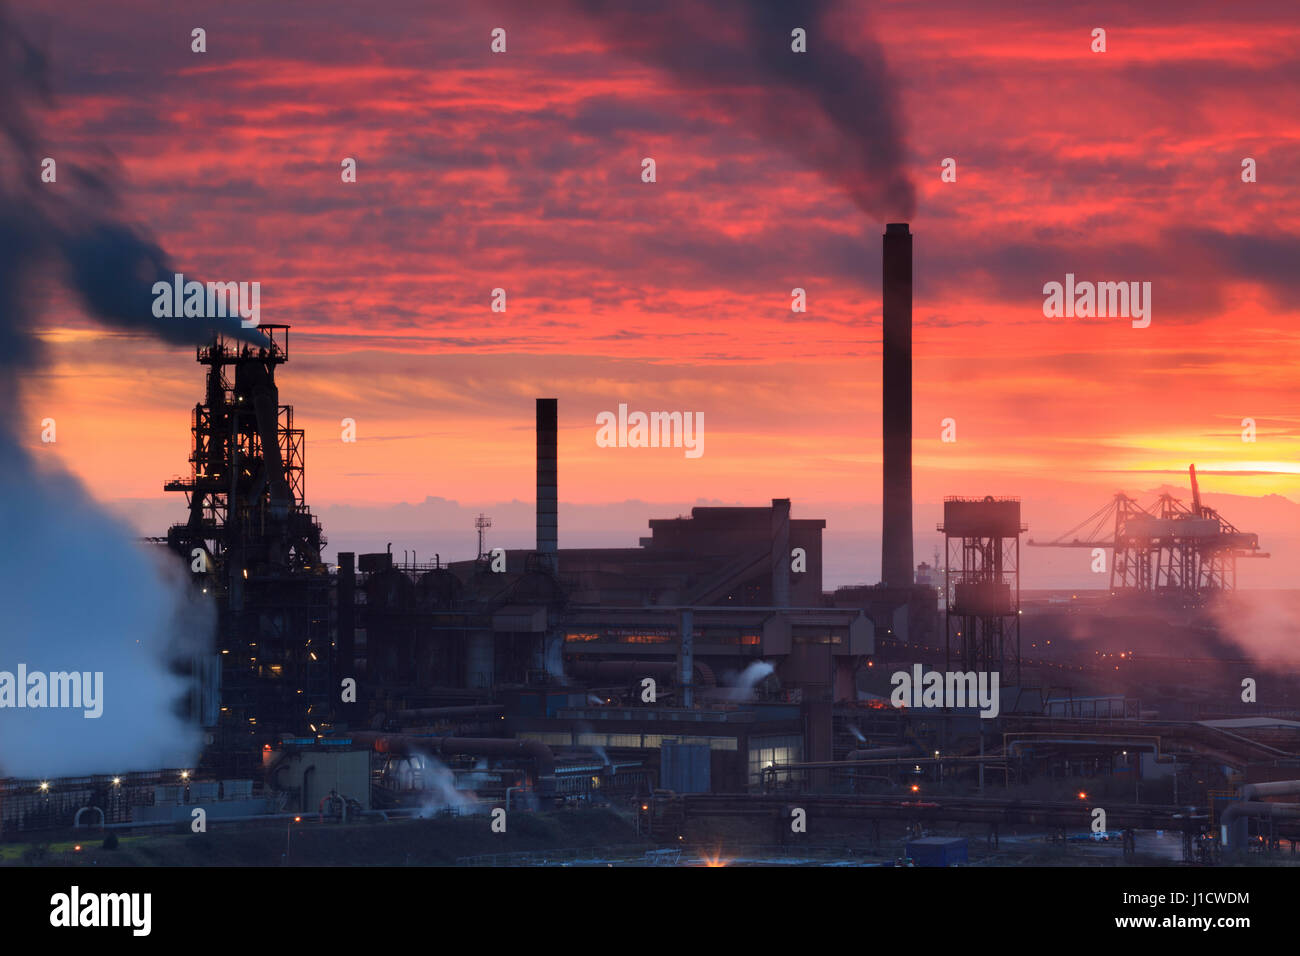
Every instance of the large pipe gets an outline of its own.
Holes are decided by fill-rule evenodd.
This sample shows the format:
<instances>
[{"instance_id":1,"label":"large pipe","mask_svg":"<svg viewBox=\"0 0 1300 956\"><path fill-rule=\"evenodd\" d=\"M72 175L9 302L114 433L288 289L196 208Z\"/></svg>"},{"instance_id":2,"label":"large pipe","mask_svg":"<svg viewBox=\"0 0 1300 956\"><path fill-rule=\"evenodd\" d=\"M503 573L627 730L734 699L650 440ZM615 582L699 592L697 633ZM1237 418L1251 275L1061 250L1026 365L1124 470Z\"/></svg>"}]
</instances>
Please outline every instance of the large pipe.
<instances>
[{"instance_id":1,"label":"large pipe","mask_svg":"<svg viewBox=\"0 0 1300 956\"><path fill-rule=\"evenodd\" d=\"M555 560L558 545L558 484L557 463L558 429L557 399L537 398L536 406L536 549L542 559L552 571L556 571Z\"/></svg>"},{"instance_id":2,"label":"large pipe","mask_svg":"<svg viewBox=\"0 0 1300 956\"><path fill-rule=\"evenodd\" d=\"M1237 850L1245 847L1249 839L1249 819L1279 820L1300 818L1300 804L1275 803L1243 800L1231 803L1223 812L1220 817L1222 843L1225 849Z\"/></svg>"},{"instance_id":3,"label":"large pipe","mask_svg":"<svg viewBox=\"0 0 1300 956\"><path fill-rule=\"evenodd\" d=\"M1272 803L1259 801L1254 798L1292 795L1300 793L1300 780L1288 780L1243 785L1240 792L1241 800L1232 803L1225 809L1220 818L1222 844L1229 849L1238 849L1245 846L1249 837L1249 820L1253 818L1268 819L1294 818L1300 815L1300 806L1294 804Z\"/></svg>"},{"instance_id":4,"label":"large pipe","mask_svg":"<svg viewBox=\"0 0 1300 956\"><path fill-rule=\"evenodd\" d=\"M883 417L882 582L889 587L907 587L913 583L912 458L912 237L907 223L888 223L883 238L882 295L883 303L883 392L882 399Z\"/></svg>"},{"instance_id":5,"label":"large pipe","mask_svg":"<svg viewBox=\"0 0 1300 956\"><path fill-rule=\"evenodd\" d=\"M1256 797L1281 796L1300 793L1300 780L1290 780L1248 784L1241 788L1241 797L1243 801L1249 801Z\"/></svg>"}]
</instances>

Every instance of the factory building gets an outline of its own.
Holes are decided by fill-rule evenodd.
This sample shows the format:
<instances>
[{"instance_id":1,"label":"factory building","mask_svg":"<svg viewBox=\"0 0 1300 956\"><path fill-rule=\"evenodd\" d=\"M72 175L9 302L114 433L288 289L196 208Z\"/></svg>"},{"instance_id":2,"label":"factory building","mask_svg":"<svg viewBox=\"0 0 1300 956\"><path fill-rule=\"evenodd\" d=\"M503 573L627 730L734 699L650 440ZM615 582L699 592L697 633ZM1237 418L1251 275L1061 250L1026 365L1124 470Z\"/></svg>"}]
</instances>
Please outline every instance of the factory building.
<instances>
[{"instance_id":1,"label":"factory building","mask_svg":"<svg viewBox=\"0 0 1300 956\"><path fill-rule=\"evenodd\" d=\"M1031 777L1130 775L1136 802L1149 778L1220 789L1244 782L1243 797L1294 786L1296 727L1285 688L1271 690L1285 710L1265 718L1187 691L1209 687L1199 660L1134 659L1131 641L1082 663L1049 638L1109 626L1115 618L1021 605L1020 502L1009 496L945 500L943 566L913 568L911 454L911 241L907 224L888 224L883 240L882 581L823 591L823 519L795 515L788 497L757 507L696 507L687 515L653 518L635 547L560 548L557 399L536 400L536 538L534 546L448 562L394 561L393 552L339 554L334 568L321 560L326 538L306 502L304 436L279 398L275 369L288 359L288 328L262 325L260 343L215 339L196 354L208 369L205 396L194 408L191 473L165 485L187 496L188 517L158 540L182 559L218 611L215 653L193 662L191 715L208 733L201 767L58 781L0 781L0 830L60 825L90 813L109 826L172 825L201 803L222 820L309 813L326 820L600 800L636 800L650 829L673 826L693 798L696 812L782 810L785 790L837 814L846 808L873 819L925 806L951 820L984 820L990 807L907 799L924 787L970 786L983 796L988 775L1010 787ZM1236 557L1265 557L1256 539L1201 503L1193 469L1191 508L1166 495L1152 512L1123 496L1050 546L1113 548L1113 589L1191 599L1235 586ZM1001 675L999 717L990 721L970 706L899 708L889 702L890 673L924 667ZM1245 802L1223 826L1232 847L1272 826L1274 805ZM1190 860L1202 819L1137 805L1123 826L1182 827ZM1131 690L1170 681L1174 667L1192 675L1158 689L1161 721L1112 674L1124 666ZM996 811L1008 820L1059 812L1010 797ZM1042 679L1086 671L1096 683L1083 697ZM1042 687L1022 679L1022 651L1034 657ZM1020 628L1032 620L1044 639L1023 644Z\"/></svg>"},{"instance_id":2,"label":"factory building","mask_svg":"<svg viewBox=\"0 0 1300 956\"><path fill-rule=\"evenodd\" d=\"M536 540L533 549L498 552L463 561L395 562L392 553L340 553L333 569L320 560L325 536L306 503L304 442L290 406L280 404L275 372L288 358L288 329L264 326L262 345L216 339L197 353L208 372L206 394L195 410L190 474L165 486L188 496L189 520L170 529L165 543L190 564L196 583L216 597L220 613L215 659L197 663L196 715L212 735L205 762L225 772L247 769L285 741L329 740L399 750L407 778L425 750L414 739L505 739L551 747L589 759L594 751L658 771L664 748L705 748L708 757L682 757L678 766L707 766L712 786L747 787L772 763L830 759L847 746L835 731L835 707L857 706L878 633L902 643L937 630L937 591L913 582L911 530L911 236L905 224L891 224L884 239L884 437L885 459L884 580L880 586L822 591L824 520L794 515L788 497L760 507L696 507L686 516L654 518L635 548L560 548L557 399L536 400ZM461 762L511 764L511 755L465 744ZM564 776L532 768L531 783Z\"/></svg>"}]
</instances>

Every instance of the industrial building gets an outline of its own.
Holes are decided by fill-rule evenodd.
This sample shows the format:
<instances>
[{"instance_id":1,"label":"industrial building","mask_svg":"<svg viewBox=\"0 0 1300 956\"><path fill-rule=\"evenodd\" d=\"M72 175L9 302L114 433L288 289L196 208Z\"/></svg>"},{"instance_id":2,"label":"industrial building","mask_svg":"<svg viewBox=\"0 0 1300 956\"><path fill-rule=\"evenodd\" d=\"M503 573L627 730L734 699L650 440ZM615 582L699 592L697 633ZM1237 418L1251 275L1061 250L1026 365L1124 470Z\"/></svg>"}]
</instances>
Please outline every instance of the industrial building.
<instances>
[{"instance_id":1,"label":"industrial building","mask_svg":"<svg viewBox=\"0 0 1300 956\"><path fill-rule=\"evenodd\" d=\"M289 359L288 327L261 325L262 344L215 338L196 353L207 370L204 395L193 411L191 472L164 485L186 496L188 516L155 542L175 552L219 609L215 652L192 663L192 717L209 735L199 768L67 782L65 789L12 780L0 787L0 824L9 829L59 820L82 807L96 807L109 825L179 820L198 799L224 802L226 818L308 812L330 820L495 804L546 807L595 799L640 804L646 833L665 832L693 814L780 811L782 795L794 792L819 813L891 820L932 819L998 825L1029 819L1065 826L1075 808L982 799L992 784L1081 773L1154 781L1181 772L1203 789L1269 782L1266 798L1300 775L1300 722L1276 712L1259 724L1228 726L1220 709L1156 725L1152 699L1117 685L1108 651L1094 661L1024 636L1025 623L1046 619L1020 595L1020 502L1013 497L949 498L944 502L942 567L913 566L911 361L912 235L906 223L891 223L883 233L882 582L826 592L822 578L824 520L795 514L788 497L755 507L696 507L686 516L653 518L635 547L561 548L557 399L536 399L536 540L533 548L419 563L382 553L339 552L336 566L323 563L324 531L308 506L303 435L279 395L275 371ZM1184 592L1232 588L1236 557L1260 555L1257 536L1239 531L1201 501L1192 470L1193 506L1171 498L1149 512L1122 495L1065 546L1114 548L1113 588ZM1001 675L999 717L985 721L970 707L914 711L889 705L890 674L916 665ZM1178 817L1146 807L1118 819L1121 827L1166 827L1195 835L1213 824L1213 813ZM1227 821L1239 845L1256 819L1289 836L1295 820L1246 799ZM917 839L938 860L965 859L965 844ZM948 793L942 801L907 800L923 786ZM1139 665L1128 647L1123 667Z\"/></svg>"}]
</instances>

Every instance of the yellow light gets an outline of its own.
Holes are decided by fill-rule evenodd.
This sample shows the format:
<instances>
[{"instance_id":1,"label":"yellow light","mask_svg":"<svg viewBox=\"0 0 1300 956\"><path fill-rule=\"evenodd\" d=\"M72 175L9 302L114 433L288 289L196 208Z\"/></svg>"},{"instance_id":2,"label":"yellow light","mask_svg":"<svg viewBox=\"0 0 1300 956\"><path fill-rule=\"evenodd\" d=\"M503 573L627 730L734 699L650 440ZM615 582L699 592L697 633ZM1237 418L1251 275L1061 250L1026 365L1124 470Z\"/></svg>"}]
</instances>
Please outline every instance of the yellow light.
<instances>
[{"instance_id":1,"label":"yellow light","mask_svg":"<svg viewBox=\"0 0 1300 956\"><path fill-rule=\"evenodd\" d=\"M919 785L913 784L910 789L911 789L911 792L915 793L919 792Z\"/></svg>"}]
</instances>

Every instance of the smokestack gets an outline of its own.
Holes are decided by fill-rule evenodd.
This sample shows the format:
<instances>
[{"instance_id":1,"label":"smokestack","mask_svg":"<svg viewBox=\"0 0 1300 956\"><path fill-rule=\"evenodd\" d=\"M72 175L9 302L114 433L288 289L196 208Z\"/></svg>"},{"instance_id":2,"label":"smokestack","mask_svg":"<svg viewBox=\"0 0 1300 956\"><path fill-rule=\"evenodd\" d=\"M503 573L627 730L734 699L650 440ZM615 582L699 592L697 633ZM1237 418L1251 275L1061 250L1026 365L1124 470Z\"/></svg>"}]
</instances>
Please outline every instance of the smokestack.
<instances>
[{"instance_id":1,"label":"smokestack","mask_svg":"<svg viewBox=\"0 0 1300 956\"><path fill-rule=\"evenodd\" d=\"M536 507L536 549L552 571L556 570L555 559L558 543L557 438L557 399L540 399L536 399L536 448L537 470Z\"/></svg>"},{"instance_id":2,"label":"smokestack","mask_svg":"<svg viewBox=\"0 0 1300 956\"><path fill-rule=\"evenodd\" d=\"M882 581L888 587L906 587L913 583L912 472L912 375L911 340L912 312L912 237L907 223L888 223L883 238L882 292L883 296L883 490L882 521Z\"/></svg>"},{"instance_id":3,"label":"smokestack","mask_svg":"<svg viewBox=\"0 0 1300 956\"><path fill-rule=\"evenodd\" d=\"M790 521L791 499L772 499L771 535L772 545L771 561L772 581L772 605L778 607L786 607L790 605Z\"/></svg>"}]
</instances>

